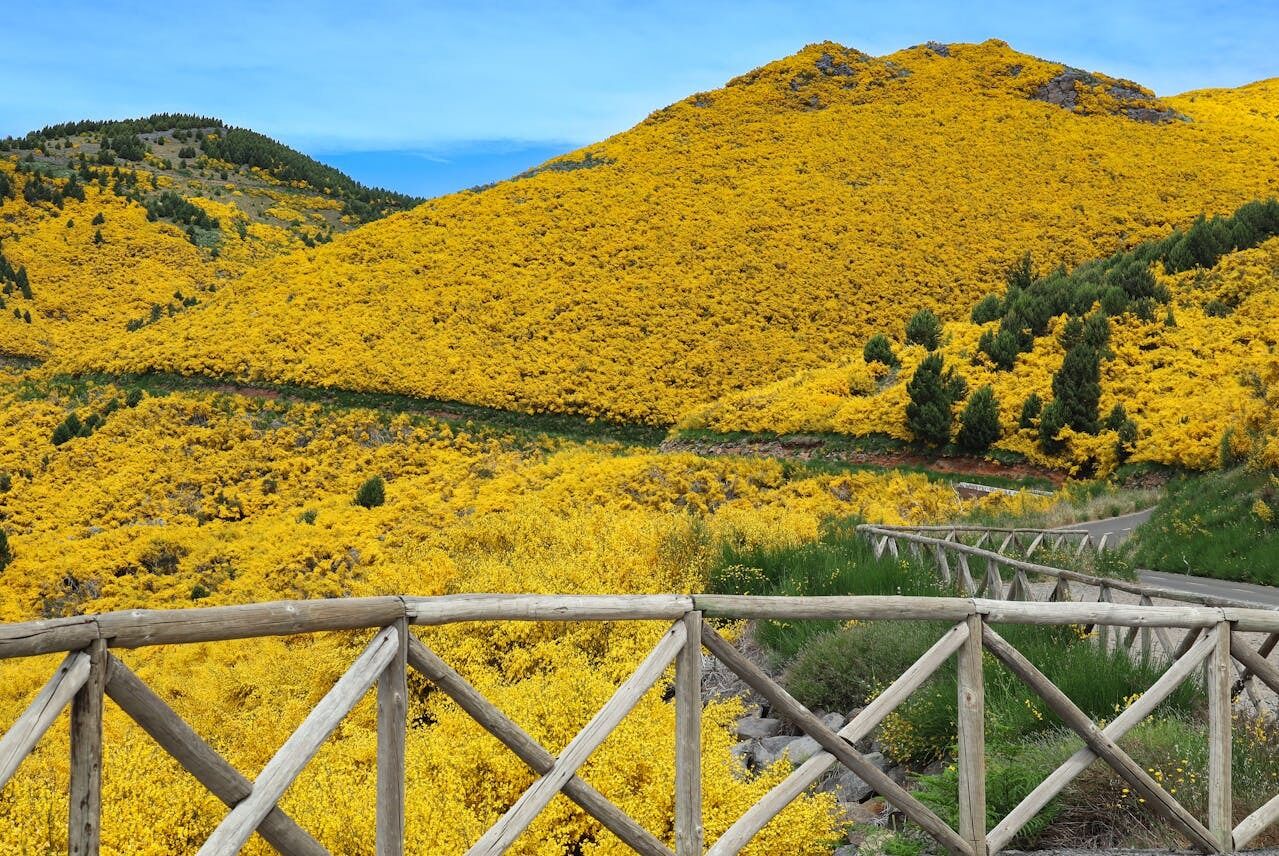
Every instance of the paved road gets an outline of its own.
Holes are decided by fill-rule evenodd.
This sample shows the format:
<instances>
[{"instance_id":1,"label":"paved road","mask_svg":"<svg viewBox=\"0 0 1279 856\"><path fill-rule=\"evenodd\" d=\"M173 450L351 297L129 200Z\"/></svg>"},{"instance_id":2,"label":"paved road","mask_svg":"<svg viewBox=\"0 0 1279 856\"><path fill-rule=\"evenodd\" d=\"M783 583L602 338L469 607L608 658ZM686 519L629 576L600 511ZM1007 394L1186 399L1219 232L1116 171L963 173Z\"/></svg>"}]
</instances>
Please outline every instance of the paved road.
<instances>
[{"instance_id":1,"label":"paved road","mask_svg":"<svg viewBox=\"0 0 1279 856\"><path fill-rule=\"evenodd\" d=\"M1228 581L1185 574L1154 571L1142 571L1139 575L1142 581L1159 587L1184 591L1196 594L1252 602L1264 607L1279 608L1279 588L1249 583ZM1075 524L1063 528L1088 530L1095 543L1103 534L1109 534L1107 545L1117 544L1131 536L1133 530L1151 518L1153 508L1108 519Z\"/></svg>"},{"instance_id":2,"label":"paved road","mask_svg":"<svg viewBox=\"0 0 1279 856\"><path fill-rule=\"evenodd\" d=\"M1130 537L1134 529L1149 520L1153 513L1154 508L1106 519L1072 524L1062 528L1074 530L1084 530L1089 532L1094 542L1098 542L1103 535L1109 535L1107 541L1108 545L1116 544Z\"/></svg>"}]
</instances>

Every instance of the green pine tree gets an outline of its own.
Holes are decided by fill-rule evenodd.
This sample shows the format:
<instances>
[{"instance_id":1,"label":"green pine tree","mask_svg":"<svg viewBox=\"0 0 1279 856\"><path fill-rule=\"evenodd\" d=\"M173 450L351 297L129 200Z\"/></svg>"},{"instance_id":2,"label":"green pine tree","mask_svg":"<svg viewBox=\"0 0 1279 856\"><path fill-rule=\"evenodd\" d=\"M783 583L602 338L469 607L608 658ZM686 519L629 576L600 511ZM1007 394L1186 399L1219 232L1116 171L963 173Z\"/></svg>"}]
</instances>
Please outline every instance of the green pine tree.
<instances>
[{"instance_id":1,"label":"green pine tree","mask_svg":"<svg viewBox=\"0 0 1279 856\"><path fill-rule=\"evenodd\" d=\"M1052 385L1054 397L1053 404L1059 407L1064 424L1077 431L1095 434L1099 427L1100 373L1100 358L1097 350L1086 344L1082 344L1067 352L1060 369L1054 376Z\"/></svg>"},{"instance_id":2,"label":"green pine tree","mask_svg":"<svg viewBox=\"0 0 1279 856\"><path fill-rule=\"evenodd\" d=\"M963 391L963 381L948 370L943 371L943 360L940 354L930 353L919 365L907 385L907 391L910 399L906 408L907 425L916 439L934 446L943 446L949 442L953 419L952 406Z\"/></svg>"},{"instance_id":3,"label":"green pine tree","mask_svg":"<svg viewBox=\"0 0 1279 856\"><path fill-rule=\"evenodd\" d=\"M940 343L941 333L941 323L937 316L929 309L922 309L913 316L908 322L905 329L905 336L908 343L921 345L930 351L936 350Z\"/></svg>"},{"instance_id":4,"label":"green pine tree","mask_svg":"<svg viewBox=\"0 0 1279 856\"><path fill-rule=\"evenodd\" d=\"M960 416L960 427L957 437L958 446L973 452L985 452L1000 436L998 401L991 386L987 385L977 389L969 399Z\"/></svg>"},{"instance_id":5,"label":"green pine tree","mask_svg":"<svg viewBox=\"0 0 1279 856\"><path fill-rule=\"evenodd\" d=\"M900 362L894 353L890 342L884 334L878 333L870 337L865 344L863 354L864 359L867 363L876 362L892 367L900 366Z\"/></svg>"}]
</instances>

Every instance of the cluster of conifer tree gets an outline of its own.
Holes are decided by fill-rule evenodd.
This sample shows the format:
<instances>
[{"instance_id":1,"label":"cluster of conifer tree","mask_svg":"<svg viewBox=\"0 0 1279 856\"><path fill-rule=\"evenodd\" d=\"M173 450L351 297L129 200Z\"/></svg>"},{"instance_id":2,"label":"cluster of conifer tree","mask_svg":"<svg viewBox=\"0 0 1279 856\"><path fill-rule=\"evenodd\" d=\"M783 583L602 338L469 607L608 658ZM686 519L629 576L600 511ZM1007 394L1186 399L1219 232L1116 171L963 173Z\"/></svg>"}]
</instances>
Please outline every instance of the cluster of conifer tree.
<instances>
[{"instance_id":1,"label":"cluster of conifer tree","mask_svg":"<svg viewBox=\"0 0 1279 856\"><path fill-rule=\"evenodd\" d=\"M1063 314L1082 316L1097 304L1106 316L1116 317L1130 311L1151 321L1160 305L1169 302L1168 290L1157 283L1151 265L1162 264L1167 274L1214 266L1224 254L1254 246L1279 233L1279 200L1247 203L1228 217L1200 218L1184 232L1179 230L1161 240L1149 241L1104 259L1083 264L1068 273L1062 267L1042 277L1037 275L1029 253L1008 271L1005 295L988 294L971 310L974 323L982 324L999 320L998 330L984 332L978 346L999 369L1010 370L1020 354L1032 350L1036 338L1046 333L1050 319Z\"/></svg>"},{"instance_id":2,"label":"cluster of conifer tree","mask_svg":"<svg viewBox=\"0 0 1279 856\"><path fill-rule=\"evenodd\" d=\"M988 294L971 310L974 323L1000 322L997 329L984 332L978 346L997 368L1011 370L1019 355L1033 349L1036 338L1047 333L1052 318L1068 315L1060 340L1066 354L1052 381L1052 400L1045 402L1034 392L1023 402L1018 427L1037 430L1041 447L1050 454L1062 451L1061 431L1067 427L1078 433L1116 432L1120 460L1134 451L1138 428L1118 404L1103 418L1099 410L1101 363L1110 357L1111 318L1130 312L1152 321L1158 306L1170 303L1170 292L1155 279L1152 266L1159 263L1169 273L1214 266L1223 255L1255 246L1279 233L1279 200L1247 203L1229 217L1199 218L1187 229L1067 272L1061 268L1039 277L1028 253L1008 270L1004 295ZM934 446L956 445L970 451L983 452L999 439L998 402L991 387L983 387L969 396L968 385L940 354L941 321L927 308L909 319L903 334L907 343L921 345L930 351L908 382L907 425L918 440ZM900 364L887 335L873 335L864 346L863 359L895 367ZM954 433L954 406L966 398L958 433Z\"/></svg>"}]
</instances>

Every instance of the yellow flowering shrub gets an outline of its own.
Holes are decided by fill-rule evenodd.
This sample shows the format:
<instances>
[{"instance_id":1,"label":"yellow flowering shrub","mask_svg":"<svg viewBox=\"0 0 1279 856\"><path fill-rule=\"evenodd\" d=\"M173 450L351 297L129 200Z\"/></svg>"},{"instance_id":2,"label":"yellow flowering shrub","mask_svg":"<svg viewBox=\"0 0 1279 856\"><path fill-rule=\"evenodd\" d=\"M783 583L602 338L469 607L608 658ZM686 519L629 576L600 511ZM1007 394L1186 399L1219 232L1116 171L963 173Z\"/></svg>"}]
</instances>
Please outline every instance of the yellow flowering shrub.
<instances>
[{"instance_id":1,"label":"yellow flowering shrub","mask_svg":"<svg viewBox=\"0 0 1279 856\"><path fill-rule=\"evenodd\" d=\"M1201 212L1224 212L1279 190L1279 125L1253 111L1274 115L1279 82L1160 100L1127 83L1096 76L1061 81L1068 70L992 42L950 46L944 55L923 45L876 59L831 43L819 44L656 112L631 130L482 191L453 194L339 237L334 243L262 265L193 310L68 357L67 367L123 371L158 370L411 394L534 412L557 411L666 425L698 405L807 370L824 397L850 384L823 366L842 366L875 329L896 330L918 307L932 307L945 319L962 318L1003 267L1028 250L1046 267L1081 262L1186 225ZM1054 85L1068 85L1065 107L1034 97ZM1147 110L1168 121L1136 121Z\"/></svg>"},{"instance_id":2,"label":"yellow flowering shrub","mask_svg":"<svg viewBox=\"0 0 1279 856\"><path fill-rule=\"evenodd\" d=\"M277 598L504 591L608 593L699 590L723 536L774 544L812 538L825 516L857 514L888 522L935 521L972 508L948 487L915 474L862 472L788 477L775 461L667 455L639 448L460 430L432 420L237 395L180 392L127 404L123 391L110 386L69 386L9 371L0 376L0 471L10 478L0 509L14 555L0 588L0 620L115 609L237 603ZM366 632L144 649L119 654L239 769L253 776L351 661L370 634ZM560 750L654 645L664 628L655 623L508 624L441 626L417 631L428 644L551 751ZM408 752L409 851L418 854L461 853L532 782L532 773L442 696L415 678ZM163 854L192 851L226 812L108 702L104 772L104 854ZM372 853L376 741L373 700L363 701L283 800L284 807L337 854ZM591 759L583 775L653 832L670 841L673 810L673 710L657 687ZM65 846L66 732L64 719L27 760L0 802L0 852L40 852ZM787 772L785 764L748 777L730 753L737 701L710 703L703 738L707 836L712 840ZM519 854L621 854L624 849L565 800L556 800L515 848ZM763 833L748 853L825 854L824 836L838 828L829 794L801 798ZM0 723L11 722L51 673L59 657L4 662ZM50 434L72 410L86 423L93 414L107 414L94 432L53 447ZM386 504L366 510L351 502L358 485L373 472L386 479ZM256 839L246 852L268 853Z\"/></svg>"}]
</instances>

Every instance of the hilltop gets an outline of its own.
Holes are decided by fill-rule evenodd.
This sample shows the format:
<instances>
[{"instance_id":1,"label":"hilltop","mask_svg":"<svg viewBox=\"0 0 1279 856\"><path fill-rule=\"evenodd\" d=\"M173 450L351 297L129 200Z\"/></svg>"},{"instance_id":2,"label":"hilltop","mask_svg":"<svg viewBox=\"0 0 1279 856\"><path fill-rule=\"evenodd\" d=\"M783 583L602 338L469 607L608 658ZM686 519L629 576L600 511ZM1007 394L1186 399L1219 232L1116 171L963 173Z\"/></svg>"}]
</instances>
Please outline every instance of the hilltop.
<instances>
[{"instance_id":1,"label":"hilltop","mask_svg":"<svg viewBox=\"0 0 1279 856\"><path fill-rule=\"evenodd\" d=\"M630 130L486 189L442 197L258 269L193 309L133 333L116 335L65 364L66 368L173 372L397 393L519 410L569 412L615 420L668 424L693 405L845 358L875 329L895 328L920 306L957 319L1026 251L1048 270L1107 254L1279 190L1279 171L1259 167L1279 156L1279 82L1161 99L1137 84L1036 59L993 40L977 45L921 45L879 59L832 43L819 44L658 111Z\"/></svg>"},{"instance_id":2,"label":"hilltop","mask_svg":"<svg viewBox=\"0 0 1279 856\"><path fill-rule=\"evenodd\" d=\"M20 138L0 138L0 280L7 281L0 313L0 351L7 355L40 358L113 338L195 305L260 262L297 249L328 242L333 236L421 201L398 194L366 188L341 173L260 134L207 117L163 114L136 120L77 122L47 127Z\"/></svg>"}]
</instances>

